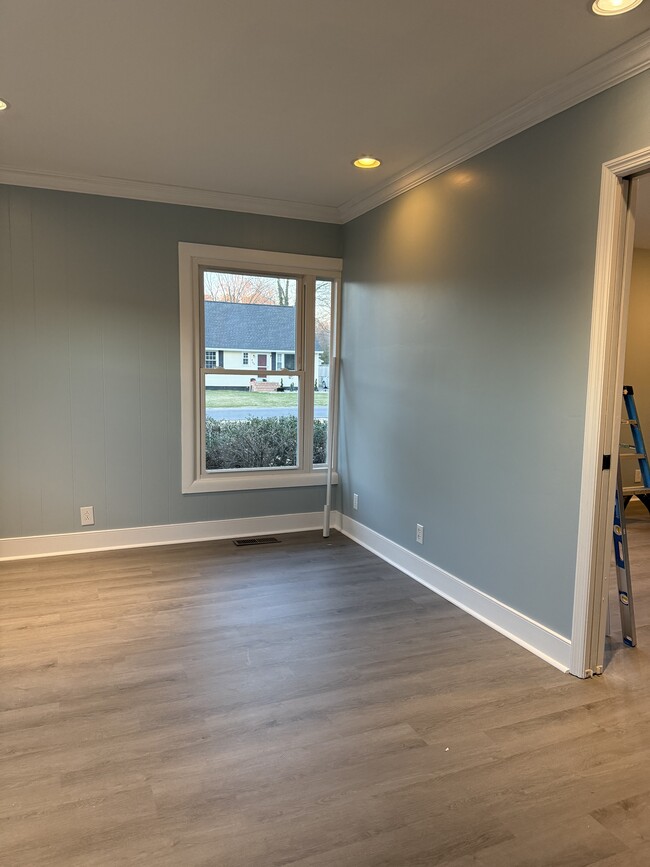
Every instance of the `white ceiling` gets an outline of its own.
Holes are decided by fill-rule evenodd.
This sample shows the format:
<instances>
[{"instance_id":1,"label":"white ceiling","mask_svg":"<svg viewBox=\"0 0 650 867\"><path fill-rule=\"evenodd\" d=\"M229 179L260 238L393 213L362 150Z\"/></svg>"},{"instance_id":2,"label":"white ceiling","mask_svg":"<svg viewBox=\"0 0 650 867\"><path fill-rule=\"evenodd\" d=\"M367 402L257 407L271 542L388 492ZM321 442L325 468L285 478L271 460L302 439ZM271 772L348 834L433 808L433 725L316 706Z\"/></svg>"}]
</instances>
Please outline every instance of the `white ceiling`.
<instances>
[{"instance_id":1,"label":"white ceiling","mask_svg":"<svg viewBox=\"0 0 650 867\"><path fill-rule=\"evenodd\" d=\"M589 0L402 0L42 0L0 0L0 93L13 107L0 116L0 181L107 193L336 221L345 220L488 145L650 65L650 1L618 19L591 15ZM361 172L350 165L355 156L368 152L382 157L384 166L373 172Z\"/></svg>"}]
</instances>

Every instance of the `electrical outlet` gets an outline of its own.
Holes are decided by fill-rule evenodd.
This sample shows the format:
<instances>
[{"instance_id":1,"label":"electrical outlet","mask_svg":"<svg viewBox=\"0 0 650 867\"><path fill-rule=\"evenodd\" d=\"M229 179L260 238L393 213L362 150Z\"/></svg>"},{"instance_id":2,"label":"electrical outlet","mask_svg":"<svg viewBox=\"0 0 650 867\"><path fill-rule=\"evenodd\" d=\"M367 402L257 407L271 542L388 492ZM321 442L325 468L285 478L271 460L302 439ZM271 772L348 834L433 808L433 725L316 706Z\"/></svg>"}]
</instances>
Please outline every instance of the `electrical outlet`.
<instances>
[{"instance_id":1,"label":"electrical outlet","mask_svg":"<svg viewBox=\"0 0 650 867\"><path fill-rule=\"evenodd\" d=\"M84 506L80 508L81 526L90 526L95 524L94 511L94 506Z\"/></svg>"},{"instance_id":2,"label":"electrical outlet","mask_svg":"<svg viewBox=\"0 0 650 867\"><path fill-rule=\"evenodd\" d=\"M358 493L354 493L353 496L353 509L357 510L358 509L359 501Z\"/></svg>"},{"instance_id":3,"label":"electrical outlet","mask_svg":"<svg viewBox=\"0 0 650 867\"><path fill-rule=\"evenodd\" d=\"M636 483L640 483L642 480L641 470L637 469L635 472L635 476L634 479Z\"/></svg>"},{"instance_id":4,"label":"electrical outlet","mask_svg":"<svg viewBox=\"0 0 650 867\"><path fill-rule=\"evenodd\" d=\"M420 544L423 544L423 529L424 531L423 525L420 524L416 524L416 542Z\"/></svg>"}]
</instances>

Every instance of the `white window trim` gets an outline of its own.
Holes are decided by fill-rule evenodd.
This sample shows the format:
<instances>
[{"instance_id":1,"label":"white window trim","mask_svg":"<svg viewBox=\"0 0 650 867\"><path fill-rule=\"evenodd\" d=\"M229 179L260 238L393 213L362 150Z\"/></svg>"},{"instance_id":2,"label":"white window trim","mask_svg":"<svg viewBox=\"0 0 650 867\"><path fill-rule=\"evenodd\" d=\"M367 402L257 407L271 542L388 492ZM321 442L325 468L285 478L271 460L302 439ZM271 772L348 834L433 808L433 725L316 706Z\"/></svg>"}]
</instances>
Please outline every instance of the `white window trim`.
<instances>
[{"instance_id":1,"label":"white window trim","mask_svg":"<svg viewBox=\"0 0 650 867\"><path fill-rule=\"evenodd\" d=\"M325 485L327 481L327 465L307 470L302 468L245 470L206 475L201 472L201 399L200 395L201 345L201 298L198 290L200 269L204 267L238 270L256 270L281 273L307 278L318 278L332 280L340 287L342 259L179 242L180 357L181 393L182 487L182 493L202 493L216 491L268 489ZM302 455L306 454L306 441L313 428L313 394L306 387L303 407L306 412L303 428ZM330 388L330 422L335 423L336 383L334 390ZM304 320L313 331L309 310L305 310ZM337 322L333 322L333 333L338 334ZM338 483L338 474L333 472L333 483ZM333 315L340 316L339 304Z\"/></svg>"}]
</instances>

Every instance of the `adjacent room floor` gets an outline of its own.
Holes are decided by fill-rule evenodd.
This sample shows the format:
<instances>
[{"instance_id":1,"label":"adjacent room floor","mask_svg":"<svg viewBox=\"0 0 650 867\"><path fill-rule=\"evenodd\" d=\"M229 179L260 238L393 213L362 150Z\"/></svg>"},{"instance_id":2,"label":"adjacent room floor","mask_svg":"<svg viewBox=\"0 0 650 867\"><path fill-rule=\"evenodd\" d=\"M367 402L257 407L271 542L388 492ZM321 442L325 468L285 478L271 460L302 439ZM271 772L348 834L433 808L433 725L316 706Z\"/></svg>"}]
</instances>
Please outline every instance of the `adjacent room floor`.
<instances>
[{"instance_id":1,"label":"adjacent room floor","mask_svg":"<svg viewBox=\"0 0 650 867\"><path fill-rule=\"evenodd\" d=\"M283 537L279 544L237 550L231 542L205 543L0 564L1 616L0 863L9 867L124 865L251 867L290 864L346 867L428 865L507 867L574 865L626 866L650 864L650 590L638 593L639 648L618 649L613 635L607 676L585 682L562 674L338 534L325 541L317 532Z\"/></svg>"}]
</instances>

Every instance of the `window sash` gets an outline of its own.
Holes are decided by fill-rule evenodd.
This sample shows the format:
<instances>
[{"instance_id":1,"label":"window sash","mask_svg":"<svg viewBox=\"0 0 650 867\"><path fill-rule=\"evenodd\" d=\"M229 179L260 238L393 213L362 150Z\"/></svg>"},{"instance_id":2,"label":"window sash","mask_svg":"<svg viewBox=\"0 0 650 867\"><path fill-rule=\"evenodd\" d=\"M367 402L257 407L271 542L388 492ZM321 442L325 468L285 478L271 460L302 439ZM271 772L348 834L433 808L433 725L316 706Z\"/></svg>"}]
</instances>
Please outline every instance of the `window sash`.
<instances>
[{"instance_id":1,"label":"window sash","mask_svg":"<svg viewBox=\"0 0 650 867\"><path fill-rule=\"evenodd\" d=\"M205 377L207 368L201 368L198 402L200 408L199 423L200 429L198 478L205 479L216 475L230 475L253 471L285 472L294 469L301 471L309 471L313 469L309 451L306 447L308 441L305 428L311 426L313 431L313 419L309 420L309 397L306 393L305 383L310 381L304 377L310 372L301 365L309 362L304 350L306 335L304 325L309 305L308 296L314 294L315 280L301 275L289 275L275 271L243 269L239 270L218 268L219 272L246 275L258 275L282 279L287 277L296 281L295 326L295 351L296 369L291 371L272 371L274 376L286 374L299 379L297 458L296 467L245 468L216 470L207 470L205 428ZM269 374L270 351L265 352L261 350L251 353L256 356L257 367L239 371L220 367L209 369L211 375L234 376L243 374L249 377L253 374L262 378ZM205 357L205 335L204 274L218 269L204 267L199 270L198 290L200 311L200 331L201 357ZM263 368L259 367L259 355L266 355L267 366ZM272 343L272 335L264 335L267 342ZM311 397L313 415L313 393ZM311 361L313 369L313 352Z\"/></svg>"},{"instance_id":2,"label":"window sash","mask_svg":"<svg viewBox=\"0 0 650 867\"><path fill-rule=\"evenodd\" d=\"M322 276L314 280L314 290L313 294L314 306L312 319L314 328L313 343L314 351L312 355L315 364L316 349L315 344L316 320L316 284L320 282L330 282L330 337L328 346L330 378L328 388L328 412L327 417L328 429L338 423L339 419L335 418L337 406L338 382L333 383L332 376L332 359L338 352L336 341L338 337L338 312L340 308L339 300L340 288L340 280ZM325 463L312 465L314 469L328 469L331 456L327 447ZM312 409L312 424L311 447L313 457L313 450L314 434L313 430L314 414ZM328 436L328 446L333 441Z\"/></svg>"},{"instance_id":3,"label":"window sash","mask_svg":"<svg viewBox=\"0 0 650 867\"><path fill-rule=\"evenodd\" d=\"M204 422L206 415L205 397L206 391L206 376L215 377L223 377L243 375L248 377L252 371L217 370L205 368L200 371L202 384L200 397L202 402L201 419L201 478L211 478L217 475L263 472L288 472L297 470L302 471L305 465L301 431L304 423L302 415L303 411L303 396L305 381L302 374L298 374L294 371L274 371L272 376L286 375L298 380L297 391L297 439L296 443L297 453L296 465L280 467L245 467L234 469L219 469L215 470L207 468L206 447L206 427Z\"/></svg>"}]
</instances>

